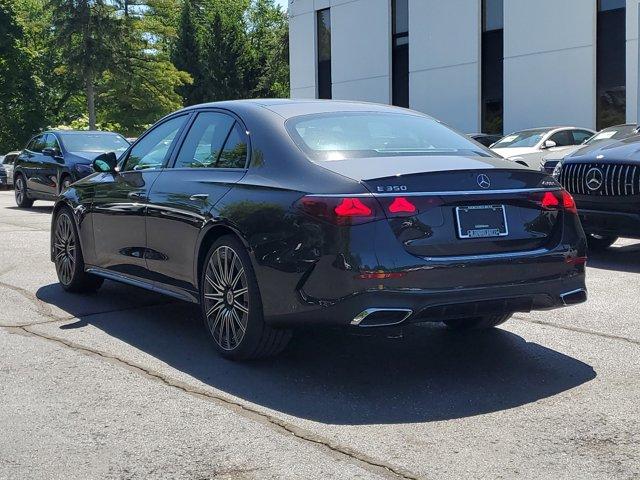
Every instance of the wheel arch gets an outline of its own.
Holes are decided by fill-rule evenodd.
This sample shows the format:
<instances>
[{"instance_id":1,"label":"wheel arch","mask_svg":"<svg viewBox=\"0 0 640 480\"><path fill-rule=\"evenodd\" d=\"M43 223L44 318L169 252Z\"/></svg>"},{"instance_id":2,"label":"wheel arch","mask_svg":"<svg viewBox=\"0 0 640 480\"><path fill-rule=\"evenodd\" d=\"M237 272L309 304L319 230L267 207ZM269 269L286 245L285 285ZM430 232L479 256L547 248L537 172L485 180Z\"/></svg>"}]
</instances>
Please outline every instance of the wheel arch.
<instances>
[{"instance_id":1,"label":"wheel arch","mask_svg":"<svg viewBox=\"0 0 640 480\"><path fill-rule=\"evenodd\" d=\"M251 249L249 244L245 237L235 228L225 223L217 223L209 225L203 229L196 247L194 258L194 284L199 290L200 286L200 280L205 257L211 246L220 238L225 235L231 235L238 239L245 247L249 253L253 263L253 257L251 254Z\"/></svg>"}]
</instances>

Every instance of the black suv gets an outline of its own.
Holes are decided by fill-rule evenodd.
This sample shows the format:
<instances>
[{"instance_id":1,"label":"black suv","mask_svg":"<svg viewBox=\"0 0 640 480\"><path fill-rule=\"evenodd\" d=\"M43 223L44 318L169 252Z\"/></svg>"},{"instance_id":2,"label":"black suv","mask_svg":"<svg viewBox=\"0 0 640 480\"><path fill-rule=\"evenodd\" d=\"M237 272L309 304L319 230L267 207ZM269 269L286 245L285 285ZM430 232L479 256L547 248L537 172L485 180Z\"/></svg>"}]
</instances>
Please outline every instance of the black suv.
<instances>
[{"instance_id":1,"label":"black suv","mask_svg":"<svg viewBox=\"0 0 640 480\"><path fill-rule=\"evenodd\" d=\"M581 150L565 158L559 171L559 182L575 197L583 227L588 237L589 247L594 251L607 249L620 237L640 238L640 135L635 135L619 142L611 143L595 148Z\"/></svg>"},{"instance_id":2,"label":"black suv","mask_svg":"<svg viewBox=\"0 0 640 480\"><path fill-rule=\"evenodd\" d=\"M33 137L15 161L13 174L16 202L19 207L30 208L36 199L53 200L72 183L92 173L92 161L99 155L106 152L123 153L129 146L127 140L119 134L109 132L91 131L71 131L61 130L44 132Z\"/></svg>"}]
</instances>

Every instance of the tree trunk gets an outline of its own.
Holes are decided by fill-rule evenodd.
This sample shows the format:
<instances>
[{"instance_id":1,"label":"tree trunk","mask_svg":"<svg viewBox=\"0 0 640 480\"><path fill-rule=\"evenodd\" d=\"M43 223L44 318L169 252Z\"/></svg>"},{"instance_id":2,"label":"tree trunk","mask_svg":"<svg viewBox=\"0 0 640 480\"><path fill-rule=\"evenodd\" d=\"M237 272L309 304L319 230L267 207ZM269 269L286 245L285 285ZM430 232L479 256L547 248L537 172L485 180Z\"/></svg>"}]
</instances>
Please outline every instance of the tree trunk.
<instances>
[{"instance_id":1,"label":"tree trunk","mask_svg":"<svg viewBox=\"0 0 640 480\"><path fill-rule=\"evenodd\" d=\"M93 72L90 68L87 73L86 84L86 90L87 104L89 124L89 130L95 130L96 128L95 100Z\"/></svg>"}]
</instances>

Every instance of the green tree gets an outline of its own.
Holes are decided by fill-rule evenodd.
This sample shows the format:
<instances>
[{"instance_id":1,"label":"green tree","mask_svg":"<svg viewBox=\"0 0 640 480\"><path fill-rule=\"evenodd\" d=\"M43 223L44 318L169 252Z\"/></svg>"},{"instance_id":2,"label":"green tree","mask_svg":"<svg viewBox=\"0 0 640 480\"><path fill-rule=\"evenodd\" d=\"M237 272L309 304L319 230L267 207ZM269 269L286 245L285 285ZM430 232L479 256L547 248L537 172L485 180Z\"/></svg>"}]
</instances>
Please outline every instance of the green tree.
<instances>
[{"instance_id":1,"label":"green tree","mask_svg":"<svg viewBox=\"0 0 640 480\"><path fill-rule=\"evenodd\" d=\"M189 75L175 67L168 56L170 40L176 36L175 20L178 9L177 3L163 0L120 0L115 5L119 15L118 32L119 43L113 52L112 61L104 73L99 98L103 106L98 113L99 120L104 123L118 123L124 133L134 135L139 133L149 124L153 123L160 117L183 106L181 97L176 90L192 81Z\"/></svg>"},{"instance_id":2,"label":"green tree","mask_svg":"<svg viewBox=\"0 0 640 480\"><path fill-rule=\"evenodd\" d=\"M251 96L256 97L288 97L290 92L289 73L289 44L288 21L287 15L271 0L254 0L251 4L248 14L249 30L249 38L251 49L250 69L249 73L252 85Z\"/></svg>"},{"instance_id":3,"label":"green tree","mask_svg":"<svg viewBox=\"0 0 640 480\"><path fill-rule=\"evenodd\" d=\"M289 95L288 36L288 22L286 14L279 9L272 0L184 0L178 27L178 37L173 50L172 57L176 66L189 72L193 79L193 84L180 89L184 102L188 104L239 98L272 97L281 97Z\"/></svg>"},{"instance_id":4,"label":"green tree","mask_svg":"<svg viewBox=\"0 0 640 480\"><path fill-rule=\"evenodd\" d=\"M24 32L17 23L15 13L10 3L6 0L0 0L0 150L5 151L22 147L27 139L40 125L42 113L37 97L37 87L33 77L33 70L28 56L21 47L21 43L24 39Z\"/></svg>"},{"instance_id":5,"label":"green tree","mask_svg":"<svg viewBox=\"0 0 640 480\"><path fill-rule=\"evenodd\" d=\"M97 82L112 63L120 31L118 21L113 12L114 6L105 0L49 0L52 8L52 23L54 34L54 44L58 47L61 57L61 66L66 74L71 75L83 85L90 128L94 129L96 125L95 91Z\"/></svg>"}]
</instances>

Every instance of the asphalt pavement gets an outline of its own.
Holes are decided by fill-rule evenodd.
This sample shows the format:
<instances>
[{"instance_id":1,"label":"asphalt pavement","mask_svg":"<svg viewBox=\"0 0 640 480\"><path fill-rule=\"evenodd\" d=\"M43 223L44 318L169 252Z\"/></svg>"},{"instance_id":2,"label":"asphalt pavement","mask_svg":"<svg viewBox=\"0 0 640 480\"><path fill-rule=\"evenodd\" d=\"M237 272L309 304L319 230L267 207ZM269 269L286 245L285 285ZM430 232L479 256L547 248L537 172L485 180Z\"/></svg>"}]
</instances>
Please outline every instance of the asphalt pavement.
<instances>
[{"instance_id":1,"label":"asphalt pavement","mask_svg":"<svg viewBox=\"0 0 640 480\"><path fill-rule=\"evenodd\" d=\"M640 242L621 240L608 252L592 256L588 268L589 302L572 308L520 315L495 331L455 334L435 325L406 328L401 336L360 336L340 330L311 330L299 332L281 357L263 362L235 363L219 358L206 337L193 306L108 280L96 295L72 295L61 290L48 255L51 202L37 202L32 210L16 209L10 190L0 192L0 478L85 479L111 478L258 479L266 478L549 479L640 479Z\"/></svg>"}]
</instances>

